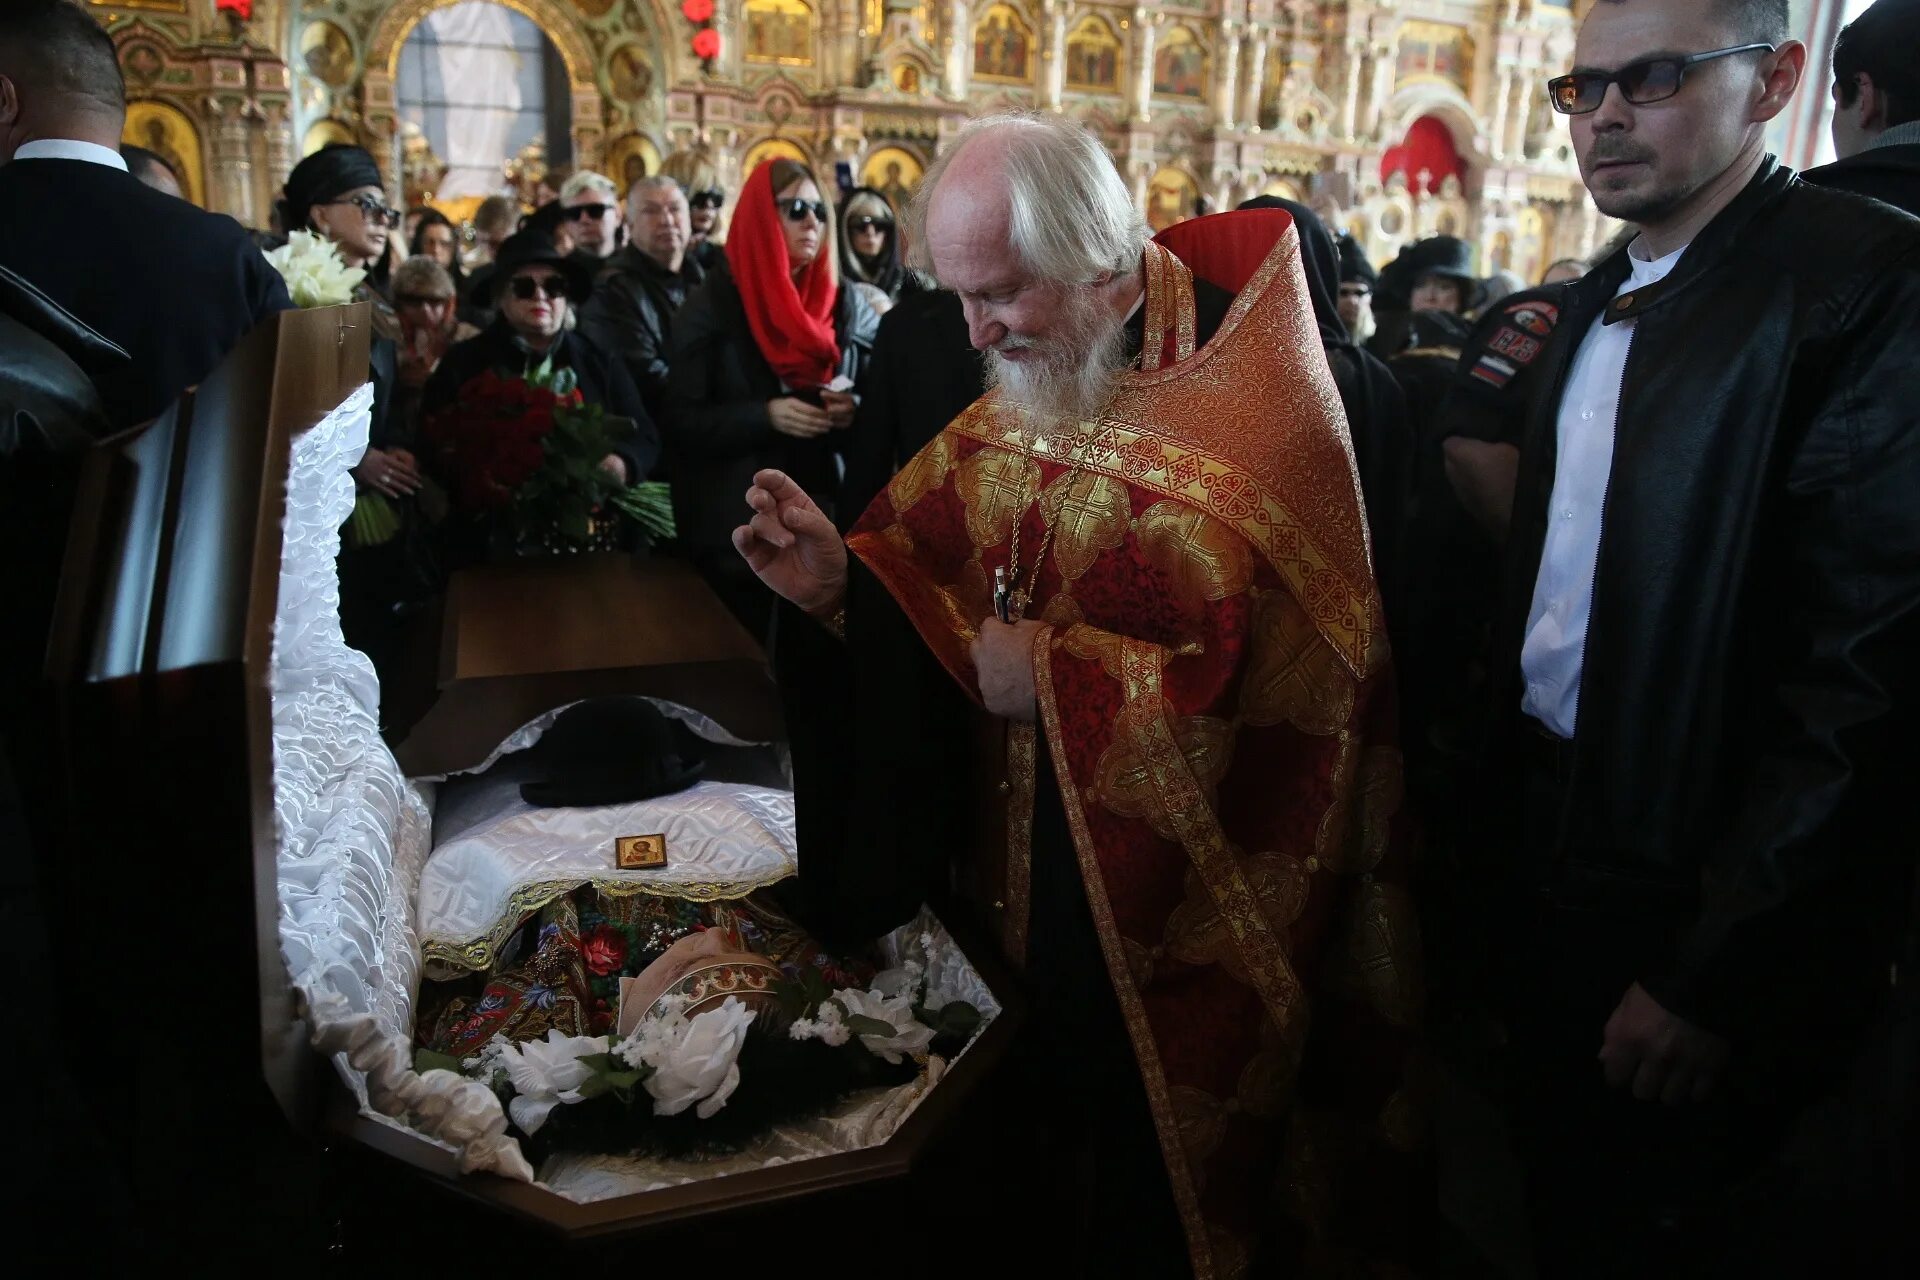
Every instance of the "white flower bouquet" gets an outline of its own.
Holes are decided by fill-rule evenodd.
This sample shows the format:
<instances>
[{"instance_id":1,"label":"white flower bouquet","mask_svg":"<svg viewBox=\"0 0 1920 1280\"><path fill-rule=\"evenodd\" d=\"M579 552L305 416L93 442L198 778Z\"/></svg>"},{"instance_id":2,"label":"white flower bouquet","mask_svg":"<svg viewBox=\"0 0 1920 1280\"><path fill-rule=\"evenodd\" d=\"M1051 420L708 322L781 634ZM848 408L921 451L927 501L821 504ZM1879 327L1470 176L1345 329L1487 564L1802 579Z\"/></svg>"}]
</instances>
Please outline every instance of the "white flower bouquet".
<instances>
[{"instance_id":1,"label":"white flower bouquet","mask_svg":"<svg viewBox=\"0 0 1920 1280\"><path fill-rule=\"evenodd\" d=\"M488 1084L502 1097L514 1126L542 1152L560 1150L676 1156L738 1147L777 1125L824 1111L859 1089L905 1085L926 1069L930 1057L955 1055L982 1025L981 1012L963 1001L941 998L926 982L929 936L921 935L921 956L878 975L870 988L831 990L814 969L771 986L772 1001L753 1007L731 995L690 1015L688 997L671 993L657 998L626 1036L573 1036L550 1030L545 1039L513 1044L498 1036L477 1055L463 1061L422 1050L417 1068L454 1070Z\"/></svg>"},{"instance_id":2,"label":"white flower bouquet","mask_svg":"<svg viewBox=\"0 0 1920 1280\"><path fill-rule=\"evenodd\" d=\"M292 232L286 245L265 255L270 264L280 273L296 306L306 309L346 304L353 301L354 292L368 274L364 268L346 266L333 242L310 231L297 230Z\"/></svg>"}]
</instances>

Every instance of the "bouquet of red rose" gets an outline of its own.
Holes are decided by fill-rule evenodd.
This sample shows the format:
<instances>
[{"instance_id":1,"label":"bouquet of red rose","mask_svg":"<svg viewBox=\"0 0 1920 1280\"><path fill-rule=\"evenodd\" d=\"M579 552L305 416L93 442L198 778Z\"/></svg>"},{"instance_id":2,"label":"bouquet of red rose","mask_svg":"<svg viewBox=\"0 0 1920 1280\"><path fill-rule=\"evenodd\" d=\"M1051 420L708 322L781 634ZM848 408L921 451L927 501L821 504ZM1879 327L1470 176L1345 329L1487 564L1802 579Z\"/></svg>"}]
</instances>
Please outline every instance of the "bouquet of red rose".
<instances>
[{"instance_id":1,"label":"bouquet of red rose","mask_svg":"<svg viewBox=\"0 0 1920 1280\"><path fill-rule=\"evenodd\" d=\"M522 377L505 377L488 371L466 383L455 402L424 423L425 438L440 459L455 508L471 516L508 520L520 545L577 549L593 545L625 515L653 538L672 537L673 525L666 485L658 482L627 486L601 466L617 443L616 427L599 406L585 405L571 369L552 370L550 360Z\"/></svg>"}]
</instances>

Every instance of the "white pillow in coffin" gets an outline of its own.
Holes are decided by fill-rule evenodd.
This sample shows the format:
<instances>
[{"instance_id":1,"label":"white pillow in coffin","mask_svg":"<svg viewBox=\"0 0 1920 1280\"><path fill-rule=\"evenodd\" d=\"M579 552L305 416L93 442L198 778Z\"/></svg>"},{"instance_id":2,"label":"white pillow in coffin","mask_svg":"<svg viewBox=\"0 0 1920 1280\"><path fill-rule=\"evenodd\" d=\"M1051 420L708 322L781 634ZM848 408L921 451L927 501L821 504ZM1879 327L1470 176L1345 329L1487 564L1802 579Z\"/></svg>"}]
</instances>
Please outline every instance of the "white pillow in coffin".
<instances>
[{"instance_id":1,"label":"white pillow in coffin","mask_svg":"<svg viewBox=\"0 0 1920 1280\"><path fill-rule=\"evenodd\" d=\"M792 794L727 782L704 782L679 793L621 805L541 808L520 799L519 783L538 773L510 756L473 783L443 789L435 823L436 846L423 871L417 902L419 936L430 973L488 967L498 947L527 913L582 885L625 886L660 895L700 901L739 898L797 873ZM667 865L651 870L619 870L615 862L619 837L665 835Z\"/></svg>"}]
</instances>

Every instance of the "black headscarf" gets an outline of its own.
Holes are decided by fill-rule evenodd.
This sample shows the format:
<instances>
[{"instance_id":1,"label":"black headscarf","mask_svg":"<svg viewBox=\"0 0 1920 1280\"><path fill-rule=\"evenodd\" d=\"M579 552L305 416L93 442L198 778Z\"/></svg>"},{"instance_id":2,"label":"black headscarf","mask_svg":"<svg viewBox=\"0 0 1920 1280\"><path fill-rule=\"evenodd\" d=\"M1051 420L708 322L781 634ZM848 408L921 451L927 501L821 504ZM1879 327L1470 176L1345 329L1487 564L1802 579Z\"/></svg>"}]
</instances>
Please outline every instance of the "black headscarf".
<instances>
[{"instance_id":1,"label":"black headscarf","mask_svg":"<svg viewBox=\"0 0 1920 1280\"><path fill-rule=\"evenodd\" d=\"M287 233L308 229L310 210L350 191L369 186L384 186L374 157L363 148L346 144L333 144L323 148L302 160L288 176L280 209L282 225Z\"/></svg>"},{"instance_id":2,"label":"black headscarf","mask_svg":"<svg viewBox=\"0 0 1920 1280\"><path fill-rule=\"evenodd\" d=\"M1304 272L1312 305L1323 342L1328 347L1352 345L1352 339L1339 314L1337 305L1340 274L1340 261L1334 240L1317 214L1304 205L1280 197L1263 195L1244 202L1237 209L1281 209L1293 218L1300 237Z\"/></svg>"},{"instance_id":3,"label":"black headscarf","mask_svg":"<svg viewBox=\"0 0 1920 1280\"><path fill-rule=\"evenodd\" d=\"M1400 520L1405 507L1410 441L1405 400L1394 378L1382 362L1354 342L1337 310L1342 261L1334 240L1319 216L1306 206L1279 197L1261 196L1240 204L1239 209L1281 209L1293 217L1301 242L1303 271L1320 335L1346 415L1362 488L1373 546L1376 576L1390 610L1397 592L1397 565Z\"/></svg>"}]
</instances>

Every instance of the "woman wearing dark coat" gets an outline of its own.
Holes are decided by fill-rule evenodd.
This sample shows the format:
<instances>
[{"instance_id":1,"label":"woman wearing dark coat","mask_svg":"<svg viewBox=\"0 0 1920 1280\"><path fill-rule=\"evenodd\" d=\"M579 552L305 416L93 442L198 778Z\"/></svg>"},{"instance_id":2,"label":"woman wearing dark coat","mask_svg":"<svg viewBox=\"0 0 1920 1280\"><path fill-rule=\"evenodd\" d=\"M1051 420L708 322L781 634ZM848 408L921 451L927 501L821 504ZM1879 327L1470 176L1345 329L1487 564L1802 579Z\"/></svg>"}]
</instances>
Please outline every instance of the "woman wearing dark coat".
<instances>
[{"instance_id":1,"label":"woman wearing dark coat","mask_svg":"<svg viewBox=\"0 0 1920 1280\"><path fill-rule=\"evenodd\" d=\"M667 424L676 520L682 545L722 599L757 637L767 635L774 600L742 562L732 545L732 531L743 522L744 496L757 470L782 469L813 495L831 495L838 490L847 429L853 421L856 389L864 373L878 326L878 315L834 271L832 208L812 174L796 162L777 159L755 171L742 192L723 258L676 317L667 398Z\"/></svg>"},{"instance_id":2,"label":"woman wearing dark coat","mask_svg":"<svg viewBox=\"0 0 1920 1280\"><path fill-rule=\"evenodd\" d=\"M482 333L450 348L427 383L422 396L422 420L430 434L432 417L459 402L471 382L488 372L506 378L522 378L546 365L554 372L570 369L584 404L631 423L601 465L629 486L646 480L658 464L661 448L659 433L624 362L570 328L575 307L591 293L591 273L582 263L562 253L550 238L539 231L522 231L507 240L498 254L491 286L496 317ZM493 550L494 527L487 521L468 518L451 520L443 544L449 568L483 559ZM428 457L429 468L444 477L444 459Z\"/></svg>"},{"instance_id":3,"label":"woman wearing dark coat","mask_svg":"<svg viewBox=\"0 0 1920 1280\"><path fill-rule=\"evenodd\" d=\"M631 438L616 449L628 484L643 482L659 463L660 436L624 363L570 327L572 309L592 291L587 271L538 232L520 232L504 244L495 265L493 299L498 315L482 333L450 348L425 387L422 399L423 419L455 402L466 384L488 371L507 377L520 377L550 360L554 369L572 369L584 404L601 407L608 416L629 420L636 426ZM557 297L547 291L548 286L561 290Z\"/></svg>"}]
</instances>

